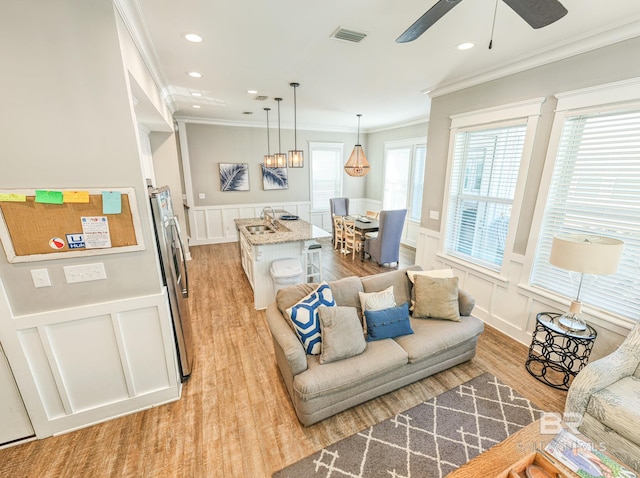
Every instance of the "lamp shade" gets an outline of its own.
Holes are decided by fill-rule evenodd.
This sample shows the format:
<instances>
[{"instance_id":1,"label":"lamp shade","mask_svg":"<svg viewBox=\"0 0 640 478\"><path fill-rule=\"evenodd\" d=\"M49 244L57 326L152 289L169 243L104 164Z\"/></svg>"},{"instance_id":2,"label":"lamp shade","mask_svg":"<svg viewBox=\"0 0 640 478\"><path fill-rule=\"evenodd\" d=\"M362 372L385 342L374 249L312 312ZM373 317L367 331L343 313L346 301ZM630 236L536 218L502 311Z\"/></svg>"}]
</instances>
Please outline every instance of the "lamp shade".
<instances>
[{"instance_id":1,"label":"lamp shade","mask_svg":"<svg viewBox=\"0 0 640 478\"><path fill-rule=\"evenodd\" d=\"M568 234L554 236L552 244L549 262L556 267L566 270L588 274L612 274L616 272L624 245L623 241L613 238L582 234Z\"/></svg>"}]
</instances>

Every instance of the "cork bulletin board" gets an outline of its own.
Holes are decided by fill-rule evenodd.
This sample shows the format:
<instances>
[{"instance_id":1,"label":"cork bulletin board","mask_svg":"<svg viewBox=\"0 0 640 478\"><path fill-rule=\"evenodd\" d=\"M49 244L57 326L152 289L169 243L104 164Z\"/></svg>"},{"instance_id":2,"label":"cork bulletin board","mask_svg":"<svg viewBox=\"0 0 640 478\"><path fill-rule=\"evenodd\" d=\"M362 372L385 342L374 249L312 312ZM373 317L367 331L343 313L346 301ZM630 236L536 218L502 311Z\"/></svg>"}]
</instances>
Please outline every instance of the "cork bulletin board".
<instances>
[{"instance_id":1,"label":"cork bulletin board","mask_svg":"<svg viewBox=\"0 0 640 478\"><path fill-rule=\"evenodd\" d=\"M54 191L34 190L22 190L0 191L0 238L8 261L13 263L20 262L28 262L134 251L144 249L139 216L133 188L106 188L98 190L58 190ZM100 242L88 239L88 221L93 221L99 224ZM117 202L107 207L103 202L103 194L116 195ZM41 193L57 195L49 202L41 202Z\"/></svg>"}]
</instances>

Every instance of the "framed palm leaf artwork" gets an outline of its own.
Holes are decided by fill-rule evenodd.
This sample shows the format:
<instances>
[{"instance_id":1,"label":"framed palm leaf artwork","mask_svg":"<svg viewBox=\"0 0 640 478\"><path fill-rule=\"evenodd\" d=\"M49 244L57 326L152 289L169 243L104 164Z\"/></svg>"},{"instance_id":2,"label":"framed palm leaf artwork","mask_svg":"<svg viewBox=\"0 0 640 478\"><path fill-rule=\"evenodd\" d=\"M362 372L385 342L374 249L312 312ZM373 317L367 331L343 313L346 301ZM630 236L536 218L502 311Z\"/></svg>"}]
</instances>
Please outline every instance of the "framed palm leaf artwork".
<instances>
[{"instance_id":1,"label":"framed palm leaf artwork","mask_svg":"<svg viewBox=\"0 0 640 478\"><path fill-rule=\"evenodd\" d=\"M273 190L288 189L288 172L287 168L267 168L262 164L261 166L263 178L263 184L264 190Z\"/></svg>"},{"instance_id":2,"label":"framed palm leaf artwork","mask_svg":"<svg viewBox=\"0 0 640 478\"><path fill-rule=\"evenodd\" d=\"M248 163L219 163L220 187L222 191L249 191Z\"/></svg>"}]
</instances>

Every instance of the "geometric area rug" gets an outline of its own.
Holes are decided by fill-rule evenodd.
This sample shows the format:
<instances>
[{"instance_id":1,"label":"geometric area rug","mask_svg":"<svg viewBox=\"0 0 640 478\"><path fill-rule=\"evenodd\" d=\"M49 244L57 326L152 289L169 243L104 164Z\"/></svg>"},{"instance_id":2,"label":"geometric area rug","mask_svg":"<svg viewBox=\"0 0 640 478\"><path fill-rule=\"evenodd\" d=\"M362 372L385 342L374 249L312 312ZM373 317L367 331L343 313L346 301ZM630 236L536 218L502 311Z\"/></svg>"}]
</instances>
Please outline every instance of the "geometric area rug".
<instances>
[{"instance_id":1,"label":"geometric area rug","mask_svg":"<svg viewBox=\"0 0 640 478\"><path fill-rule=\"evenodd\" d=\"M274 478L342 477L361 478L409 478L414 477L441 478L515 432L539 418L541 410L508 386L502 383L488 372L461 385L382 422L342 440L273 474Z\"/></svg>"}]
</instances>

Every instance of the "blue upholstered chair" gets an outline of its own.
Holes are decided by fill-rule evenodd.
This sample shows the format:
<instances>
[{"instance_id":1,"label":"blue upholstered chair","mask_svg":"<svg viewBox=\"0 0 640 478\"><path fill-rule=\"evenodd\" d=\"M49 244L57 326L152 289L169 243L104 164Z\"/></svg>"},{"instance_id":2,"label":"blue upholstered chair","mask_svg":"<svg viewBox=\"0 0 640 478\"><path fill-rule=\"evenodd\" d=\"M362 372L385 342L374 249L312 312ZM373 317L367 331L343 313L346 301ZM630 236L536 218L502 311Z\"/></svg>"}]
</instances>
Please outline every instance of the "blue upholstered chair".
<instances>
[{"instance_id":1,"label":"blue upholstered chair","mask_svg":"<svg viewBox=\"0 0 640 478\"><path fill-rule=\"evenodd\" d=\"M398 263L400 242L407 210L401 209L399 210L384 210L380 212L379 219L379 230L376 238L366 237L365 240L364 251L367 254L380 265L387 263Z\"/></svg>"},{"instance_id":2,"label":"blue upholstered chair","mask_svg":"<svg viewBox=\"0 0 640 478\"><path fill-rule=\"evenodd\" d=\"M330 206L332 222L332 236L335 237L335 228L333 218L335 216L347 216L349 213L349 198L341 197L337 198L330 198Z\"/></svg>"}]
</instances>

